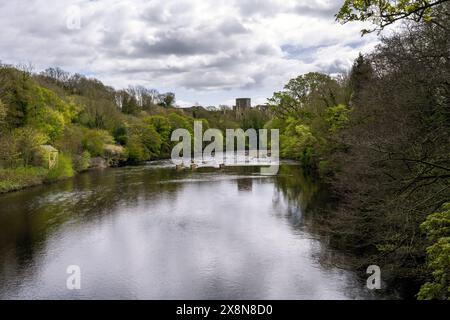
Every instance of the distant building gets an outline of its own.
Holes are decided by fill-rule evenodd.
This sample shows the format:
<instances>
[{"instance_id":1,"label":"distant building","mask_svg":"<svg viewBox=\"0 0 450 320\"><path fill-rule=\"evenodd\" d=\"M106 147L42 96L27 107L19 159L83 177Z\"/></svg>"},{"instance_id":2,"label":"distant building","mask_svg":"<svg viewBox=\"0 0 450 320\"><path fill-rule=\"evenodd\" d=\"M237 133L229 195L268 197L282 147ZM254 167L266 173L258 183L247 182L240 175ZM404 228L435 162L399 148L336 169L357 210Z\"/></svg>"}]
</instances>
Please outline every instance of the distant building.
<instances>
[{"instance_id":1,"label":"distant building","mask_svg":"<svg viewBox=\"0 0 450 320\"><path fill-rule=\"evenodd\" d=\"M262 105L257 105L255 108L261 112L267 115L271 114L270 113L270 106L268 104L264 104Z\"/></svg>"},{"instance_id":2,"label":"distant building","mask_svg":"<svg viewBox=\"0 0 450 320\"><path fill-rule=\"evenodd\" d=\"M247 111L251 109L251 99L249 98L239 98L237 99L236 100L236 105L234 108L235 114L237 119L242 119Z\"/></svg>"},{"instance_id":3,"label":"distant building","mask_svg":"<svg viewBox=\"0 0 450 320\"><path fill-rule=\"evenodd\" d=\"M50 145L41 145L40 147L45 161L48 168L48 169L52 169L57 165L58 159L58 155L59 153L57 149Z\"/></svg>"}]
</instances>

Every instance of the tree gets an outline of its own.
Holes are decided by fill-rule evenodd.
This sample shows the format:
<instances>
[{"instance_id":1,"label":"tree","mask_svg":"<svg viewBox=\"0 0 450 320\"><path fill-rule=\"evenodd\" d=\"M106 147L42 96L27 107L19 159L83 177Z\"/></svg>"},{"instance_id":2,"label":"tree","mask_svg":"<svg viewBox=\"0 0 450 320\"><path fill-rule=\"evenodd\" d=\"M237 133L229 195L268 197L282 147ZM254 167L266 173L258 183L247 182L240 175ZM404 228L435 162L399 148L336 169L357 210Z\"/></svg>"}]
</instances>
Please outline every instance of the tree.
<instances>
[{"instance_id":1,"label":"tree","mask_svg":"<svg viewBox=\"0 0 450 320\"><path fill-rule=\"evenodd\" d=\"M7 109L5 104L0 100L0 133L4 127L6 123Z\"/></svg>"},{"instance_id":2,"label":"tree","mask_svg":"<svg viewBox=\"0 0 450 320\"><path fill-rule=\"evenodd\" d=\"M30 99L30 94L32 83L28 76L24 76L20 71L12 67L6 66L0 66L0 97L4 103L8 106L7 119L7 124L9 128L13 128L25 125L28 117L28 110Z\"/></svg>"},{"instance_id":3,"label":"tree","mask_svg":"<svg viewBox=\"0 0 450 320\"><path fill-rule=\"evenodd\" d=\"M431 214L437 211L450 197L450 144L450 83L450 67L447 50L450 46L450 20L435 16L444 23L445 29L425 22L417 24L412 23L405 29L381 40L381 44L369 55L363 59L374 68L370 80L358 88L358 103L353 104L346 127L336 138L344 147L330 159L339 167L332 179L334 193L341 196L339 208L333 213L334 218L329 219L333 235L332 243L342 248L356 248L364 260L374 264L383 263L385 271L385 281L396 280L402 277L417 279L426 275L420 265L425 259L427 244L425 237L420 236L420 224Z\"/></svg>"},{"instance_id":4,"label":"tree","mask_svg":"<svg viewBox=\"0 0 450 320\"><path fill-rule=\"evenodd\" d=\"M377 30L379 31L399 20L406 19L412 20L416 22L424 21L439 24L441 24L437 21L434 9L437 6L449 1L450 0L346 0L336 16L337 20L343 23L354 21L369 21L378 26L373 29L363 29L362 34L370 33Z\"/></svg>"},{"instance_id":5,"label":"tree","mask_svg":"<svg viewBox=\"0 0 450 320\"><path fill-rule=\"evenodd\" d=\"M170 92L160 95L159 98L160 104L161 106L166 108L173 107L175 103L175 94Z\"/></svg>"},{"instance_id":6,"label":"tree","mask_svg":"<svg viewBox=\"0 0 450 320\"><path fill-rule=\"evenodd\" d=\"M104 156L105 146L109 144L114 144L114 139L108 131L102 130L85 129L85 130L82 142L83 148L88 151L93 157Z\"/></svg>"},{"instance_id":7,"label":"tree","mask_svg":"<svg viewBox=\"0 0 450 320\"><path fill-rule=\"evenodd\" d=\"M129 134L126 147L127 147L130 160L135 161L141 161L150 160L152 157L159 156L161 151L161 138L160 136L153 126L140 121L136 121L135 123L131 124L129 130Z\"/></svg>"},{"instance_id":8,"label":"tree","mask_svg":"<svg viewBox=\"0 0 450 320\"><path fill-rule=\"evenodd\" d=\"M58 67L54 68L49 68L42 72L41 76L45 77L54 81L60 82L64 84L68 83L70 78L70 73L67 72Z\"/></svg>"},{"instance_id":9,"label":"tree","mask_svg":"<svg viewBox=\"0 0 450 320\"><path fill-rule=\"evenodd\" d=\"M373 79L374 73L373 69L369 61L360 53L353 66L350 73L349 86L351 91L351 95L350 104L359 104L361 98L360 96L362 91L370 86Z\"/></svg>"},{"instance_id":10,"label":"tree","mask_svg":"<svg viewBox=\"0 0 450 320\"><path fill-rule=\"evenodd\" d=\"M41 132L31 127L23 127L14 130L12 138L15 140L18 153L19 153L25 167L31 165L35 161L40 161L40 147L48 142L48 137Z\"/></svg>"},{"instance_id":11,"label":"tree","mask_svg":"<svg viewBox=\"0 0 450 320\"><path fill-rule=\"evenodd\" d=\"M307 117L310 112L317 112L331 106L338 104L338 96L339 86L336 80L327 75L321 73L311 72L290 80L285 86L283 91L274 93L274 96L268 101L275 114L280 117Z\"/></svg>"},{"instance_id":12,"label":"tree","mask_svg":"<svg viewBox=\"0 0 450 320\"><path fill-rule=\"evenodd\" d=\"M427 265L430 270L431 268L433 281L425 283L422 287L418 295L418 299L423 300L437 299L446 300L450 299L450 203L447 203L442 206L442 210L440 212L429 215L424 223L421 224L421 228L426 234L428 239L434 243L431 246L427 248Z\"/></svg>"},{"instance_id":13,"label":"tree","mask_svg":"<svg viewBox=\"0 0 450 320\"><path fill-rule=\"evenodd\" d=\"M148 89L142 86L130 86L126 91L128 92L127 93L135 98L138 106L143 110L150 110L151 108L159 103L159 94L157 90L153 89Z\"/></svg>"},{"instance_id":14,"label":"tree","mask_svg":"<svg viewBox=\"0 0 450 320\"><path fill-rule=\"evenodd\" d=\"M161 155L169 155L170 153L172 141L171 143L171 136L172 130L170 122L166 117L158 115L152 116L144 119L145 123L146 123L152 126L160 136L161 142Z\"/></svg>"},{"instance_id":15,"label":"tree","mask_svg":"<svg viewBox=\"0 0 450 320\"><path fill-rule=\"evenodd\" d=\"M135 114L141 110L135 96L131 95L127 92L123 92L122 108L122 112L126 114Z\"/></svg>"}]
</instances>

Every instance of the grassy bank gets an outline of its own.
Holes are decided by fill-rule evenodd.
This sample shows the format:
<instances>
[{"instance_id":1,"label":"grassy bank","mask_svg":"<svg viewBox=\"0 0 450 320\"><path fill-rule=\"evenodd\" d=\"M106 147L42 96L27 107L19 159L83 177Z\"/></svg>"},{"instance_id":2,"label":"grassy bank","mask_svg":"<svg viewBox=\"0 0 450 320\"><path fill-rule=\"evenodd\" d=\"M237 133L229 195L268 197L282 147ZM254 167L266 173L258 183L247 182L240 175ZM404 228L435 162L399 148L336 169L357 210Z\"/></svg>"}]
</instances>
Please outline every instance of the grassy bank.
<instances>
[{"instance_id":1,"label":"grassy bank","mask_svg":"<svg viewBox=\"0 0 450 320\"><path fill-rule=\"evenodd\" d=\"M46 180L49 170L44 168L36 167L22 167L16 168L0 169L0 193L4 193L23 189L29 187L41 184Z\"/></svg>"},{"instance_id":2,"label":"grassy bank","mask_svg":"<svg viewBox=\"0 0 450 320\"><path fill-rule=\"evenodd\" d=\"M41 167L32 166L28 167L6 168L0 169L0 194L20 190L29 187L39 185L44 183L57 181L63 179L73 177L76 171L73 168L72 160L68 156L61 154L57 165L53 169L48 169Z\"/></svg>"}]
</instances>

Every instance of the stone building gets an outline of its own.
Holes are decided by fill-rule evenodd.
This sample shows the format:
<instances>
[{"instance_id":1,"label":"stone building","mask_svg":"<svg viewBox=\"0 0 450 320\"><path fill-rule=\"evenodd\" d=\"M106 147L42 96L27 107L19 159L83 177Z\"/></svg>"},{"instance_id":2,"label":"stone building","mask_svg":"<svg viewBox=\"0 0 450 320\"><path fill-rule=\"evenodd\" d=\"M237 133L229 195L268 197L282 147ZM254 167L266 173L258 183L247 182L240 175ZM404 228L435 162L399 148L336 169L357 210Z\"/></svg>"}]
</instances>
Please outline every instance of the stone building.
<instances>
[{"instance_id":1,"label":"stone building","mask_svg":"<svg viewBox=\"0 0 450 320\"><path fill-rule=\"evenodd\" d=\"M236 99L236 106L234 106L234 108L235 114L237 119L242 119L245 115L246 111L247 111L251 109L251 99L249 98L240 98Z\"/></svg>"}]
</instances>

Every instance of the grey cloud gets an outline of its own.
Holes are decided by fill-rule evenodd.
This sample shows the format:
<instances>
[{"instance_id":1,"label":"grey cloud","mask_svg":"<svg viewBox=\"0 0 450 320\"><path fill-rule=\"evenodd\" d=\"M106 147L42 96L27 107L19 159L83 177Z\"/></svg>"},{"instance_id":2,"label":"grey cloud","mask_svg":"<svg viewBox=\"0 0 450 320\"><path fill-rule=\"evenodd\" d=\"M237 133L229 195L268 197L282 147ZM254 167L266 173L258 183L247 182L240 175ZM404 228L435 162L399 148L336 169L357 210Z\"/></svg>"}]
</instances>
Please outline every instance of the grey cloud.
<instances>
[{"instance_id":1,"label":"grey cloud","mask_svg":"<svg viewBox=\"0 0 450 320\"><path fill-rule=\"evenodd\" d=\"M335 74L344 73L349 68L349 64L348 61L341 59L336 59L329 63L319 63L318 65L319 71L328 74Z\"/></svg>"},{"instance_id":2,"label":"grey cloud","mask_svg":"<svg viewBox=\"0 0 450 320\"><path fill-rule=\"evenodd\" d=\"M61 0L50 5L44 0L16 0L0 2L0 59L9 63L32 62L39 68L58 66L74 71L93 73L106 83L126 86L134 81L152 81L175 91L186 88L197 91L222 90L241 90L256 91L265 86L272 88L286 81L296 73L319 69L326 72L334 73L344 70L347 60L320 61L316 52L333 44L343 42L342 33L332 26L333 15L342 1L338 0L321 6L314 0L284 2L280 0L236 0L232 1L160 0L83 1ZM65 23L64 10L77 2L82 10L82 28L78 30L67 30ZM328 36L311 40L304 30L295 30L295 21L300 21L305 17L316 17L314 30L324 30ZM348 55L360 42L358 29L354 38L347 36L344 41L351 47L343 49ZM290 15L287 22L279 20L280 14ZM287 32L286 22L293 25Z\"/></svg>"},{"instance_id":3,"label":"grey cloud","mask_svg":"<svg viewBox=\"0 0 450 320\"><path fill-rule=\"evenodd\" d=\"M236 4L244 18L255 16L273 16L279 13L294 13L303 16L326 18L332 19L342 5L342 1L338 0L332 0L326 4L313 0L297 1L297 3L293 5L282 5L278 2L271 0L250 0L242 1L238 0Z\"/></svg>"},{"instance_id":4,"label":"grey cloud","mask_svg":"<svg viewBox=\"0 0 450 320\"><path fill-rule=\"evenodd\" d=\"M247 18L256 15L266 16L267 15L273 15L281 11L283 9L272 0L248 0L244 1L240 0L236 0L236 4L238 7L240 12L243 16L243 18Z\"/></svg>"},{"instance_id":5,"label":"grey cloud","mask_svg":"<svg viewBox=\"0 0 450 320\"><path fill-rule=\"evenodd\" d=\"M300 60L306 63L312 63L316 59L315 55L318 50L326 47L326 45L322 45L309 47L302 47L294 45L288 44L286 44L281 46L281 48L287 59L293 59Z\"/></svg>"},{"instance_id":6,"label":"grey cloud","mask_svg":"<svg viewBox=\"0 0 450 320\"><path fill-rule=\"evenodd\" d=\"M313 3L308 5L302 4L297 4L294 9L295 12L300 15L316 17L333 19L342 4L339 1L325 6L317 6L319 5Z\"/></svg>"},{"instance_id":7,"label":"grey cloud","mask_svg":"<svg viewBox=\"0 0 450 320\"><path fill-rule=\"evenodd\" d=\"M184 88L191 89L196 89L201 88L204 90L230 90L236 87L236 78L225 78L224 75L219 72L209 73L205 73L200 71L198 72L193 72L183 77L183 79L180 83Z\"/></svg>"},{"instance_id":8,"label":"grey cloud","mask_svg":"<svg viewBox=\"0 0 450 320\"><path fill-rule=\"evenodd\" d=\"M146 56L163 55L172 55L183 56L207 54L212 54L220 50L220 45L216 42L208 39L199 35L199 37L190 36L185 34L181 31L166 31L158 34L154 43L144 39L139 40L133 43L134 50L133 55L142 57Z\"/></svg>"},{"instance_id":9,"label":"grey cloud","mask_svg":"<svg viewBox=\"0 0 450 320\"><path fill-rule=\"evenodd\" d=\"M249 33L249 30L242 25L237 19L228 19L224 21L219 25L218 29L223 35L228 36L238 34L242 34Z\"/></svg>"}]
</instances>

